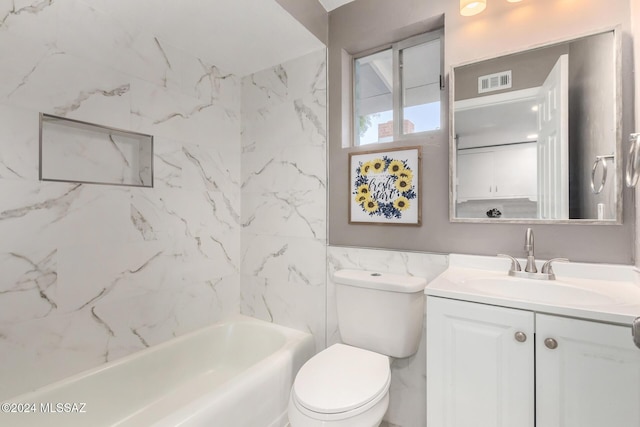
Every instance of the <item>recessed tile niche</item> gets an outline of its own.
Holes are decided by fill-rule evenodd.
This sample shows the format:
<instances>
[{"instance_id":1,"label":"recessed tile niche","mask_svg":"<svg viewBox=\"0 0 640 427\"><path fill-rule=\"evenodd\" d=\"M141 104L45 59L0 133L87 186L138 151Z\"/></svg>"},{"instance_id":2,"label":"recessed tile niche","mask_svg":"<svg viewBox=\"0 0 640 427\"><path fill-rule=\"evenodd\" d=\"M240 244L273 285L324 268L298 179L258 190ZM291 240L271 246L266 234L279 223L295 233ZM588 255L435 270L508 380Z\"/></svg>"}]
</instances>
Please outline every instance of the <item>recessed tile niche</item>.
<instances>
[{"instance_id":1,"label":"recessed tile niche","mask_svg":"<svg viewBox=\"0 0 640 427\"><path fill-rule=\"evenodd\" d=\"M40 180L134 186L139 187L153 187L153 136L40 113Z\"/></svg>"}]
</instances>

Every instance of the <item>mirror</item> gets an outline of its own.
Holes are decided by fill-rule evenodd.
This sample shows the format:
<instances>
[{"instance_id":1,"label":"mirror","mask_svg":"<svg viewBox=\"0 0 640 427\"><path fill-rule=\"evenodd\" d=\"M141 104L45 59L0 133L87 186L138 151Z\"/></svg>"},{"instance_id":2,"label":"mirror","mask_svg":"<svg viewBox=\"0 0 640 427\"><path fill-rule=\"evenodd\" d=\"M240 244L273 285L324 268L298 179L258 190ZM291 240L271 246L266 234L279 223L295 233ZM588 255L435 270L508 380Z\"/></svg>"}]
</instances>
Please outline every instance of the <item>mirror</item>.
<instances>
[{"instance_id":1,"label":"mirror","mask_svg":"<svg viewBox=\"0 0 640 427\"><path fill-rule=\"evenodd\" d=\"M621 222L622 168L620 141L621 137L619 83L620 79L619 42L615 30L452 68L451 121L451 220L461 222L551 222L615 224Z\"/></svg>"}]
</instances>

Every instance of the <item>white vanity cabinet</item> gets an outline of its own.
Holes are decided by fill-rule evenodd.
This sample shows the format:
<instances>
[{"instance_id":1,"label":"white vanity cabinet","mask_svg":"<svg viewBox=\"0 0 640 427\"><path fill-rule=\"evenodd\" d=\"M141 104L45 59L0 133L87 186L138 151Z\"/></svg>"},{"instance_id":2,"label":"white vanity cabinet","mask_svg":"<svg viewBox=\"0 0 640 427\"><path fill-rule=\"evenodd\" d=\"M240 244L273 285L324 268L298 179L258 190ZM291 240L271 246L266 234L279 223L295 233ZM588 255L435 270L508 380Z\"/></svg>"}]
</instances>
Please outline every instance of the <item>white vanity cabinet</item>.
<instances>
[{"instance_id":1,"label":"white vanity cabinet","mask_svg":"<svg viewBox=\"0 0 640 427\"><path fill-rule=\"evenodd\" d=\"M640 351L632 342L630 328L621 326L536 313L530 311L429 296L427 300L427 427L625 427L640 426Z\"/></svg>"},{"instance_id":2,"label":"white vanity cabinet","mask_svg":"<svg viewBox=\"0 0 640 427\"><path fill-rule=\"evenodd\" d=\"M459 150L457 161L457 201L500 198L504 199L515 198L528 198L532 200L537 199L537 152L536 143L525 143L485 148L478 148L463 150Z\"/></svg>"},{"instance_id":3,"label":"white vanity cabinet","mask_svg":"<svg viewBox=\"0 0 640 427\"><path fill-rule=\"evenodd\" d=\"M427 297L426 347L427 351L427 427L534 427L534 314L526 311L438 298ZM519 341L514 337L520 332Z\"/></svg>"},{"instance_id":4,"label":"white vanity cabinet","mask_svg":"<svg viewBox=\"0 0 640 427\"><path fill-rule=\"evenodd\" d=\"M551 427L596 427L609 426L613 427L640 426L640 350L633 344L630 328L621 326L540 314L536 314L536 417L538 426Z\"/></svg>"}]
</instances>

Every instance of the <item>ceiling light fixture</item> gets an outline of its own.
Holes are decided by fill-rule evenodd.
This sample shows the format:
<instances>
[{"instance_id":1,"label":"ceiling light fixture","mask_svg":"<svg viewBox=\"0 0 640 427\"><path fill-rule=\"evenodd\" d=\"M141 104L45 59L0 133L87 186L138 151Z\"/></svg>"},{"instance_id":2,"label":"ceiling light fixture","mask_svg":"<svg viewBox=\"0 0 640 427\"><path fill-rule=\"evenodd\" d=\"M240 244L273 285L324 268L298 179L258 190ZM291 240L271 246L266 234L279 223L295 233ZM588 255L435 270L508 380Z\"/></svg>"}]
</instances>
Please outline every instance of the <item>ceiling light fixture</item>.
<instances>
[{"instance_id":1,"label":"ceiling light fixture","mask_svg":"<svg viewBox=\"0 0 640 427\"><path fill-rule=\"evenodd\" d=\"M478 14L483 11L486 7L487 0L460 0L460 14L464 16L472 16ZM507 0L507 2L512 3L517 3L523 0Z\"/></svg>"},{"instance_id":2,"label":"ceiling light fixture","mask_svg":"<svg viewBox=\"0 0 640 427\"><path fill-rule=\"evenodd\" d=\"M460 0L460 14L464 16L472 16L477 14L483 11L486 7L486 0Z\"/></svg>"}]
</instances>

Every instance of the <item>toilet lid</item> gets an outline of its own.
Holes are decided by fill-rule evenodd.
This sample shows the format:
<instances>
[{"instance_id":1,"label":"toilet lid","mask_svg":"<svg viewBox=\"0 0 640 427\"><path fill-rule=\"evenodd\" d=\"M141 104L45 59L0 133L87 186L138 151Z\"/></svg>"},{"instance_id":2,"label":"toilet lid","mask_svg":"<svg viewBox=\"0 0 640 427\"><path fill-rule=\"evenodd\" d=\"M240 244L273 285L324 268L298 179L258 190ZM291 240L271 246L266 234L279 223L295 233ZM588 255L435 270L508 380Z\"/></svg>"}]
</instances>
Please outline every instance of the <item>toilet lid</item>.
<instances>
[{"instance_id":1,"label":"toilet lid","mask_svg":"<svg viewBox=\"0 0 640 427\"><path fill-rule=\"evenodd\" d=\"M293 389L297 402L309 410L322 413L336 413L348 411L364 405L388 390L390 382L390 370L388 357L374 352L342 344L335 344L315 356L305 363L298 373L294 382Z\"/></svg>"}]
</instances>

